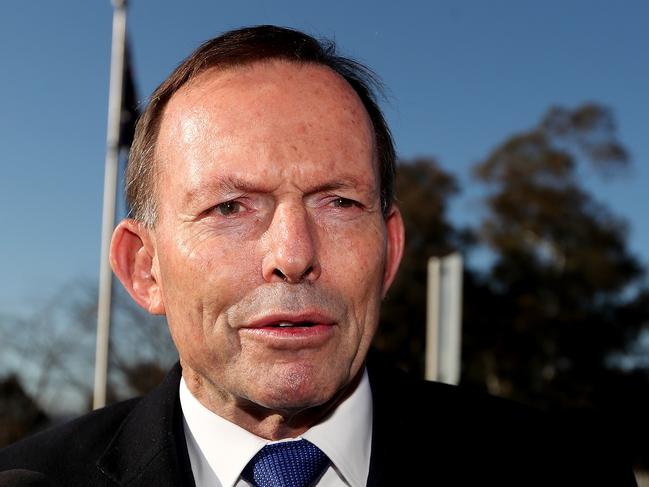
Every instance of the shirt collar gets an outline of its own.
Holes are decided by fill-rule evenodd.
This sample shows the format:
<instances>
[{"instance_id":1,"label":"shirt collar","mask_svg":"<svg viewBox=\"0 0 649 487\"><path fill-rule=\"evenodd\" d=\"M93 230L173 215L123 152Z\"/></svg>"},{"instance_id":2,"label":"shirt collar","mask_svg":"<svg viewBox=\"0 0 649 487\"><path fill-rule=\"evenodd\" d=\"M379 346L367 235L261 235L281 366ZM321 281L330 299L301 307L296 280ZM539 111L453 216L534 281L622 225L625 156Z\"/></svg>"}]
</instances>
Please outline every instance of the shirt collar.
<instances>
[{"instance_id":1,"label":"shirt collar","mask_svg":"<svg viewBox=\"0 0 649 487\"><path fill-rule=\"evenodd\" d=\"M193 455L197 461L195 466L192 461L192 468L198 470L198 477L211 478L210 471L204 472L206 466L199 459L206 462L223 487L230 487L234 486L241 472L249 461L268 441L255 435L210 411L197 400L190 392L183 378L180 383L180 399L183 415L191 437L185 433L188 440L188 446L192 446L192 439L197 449L192 456L190 447L190 459Z\"/></svg>"},{"instance_id":2,"label":"shirt collar","mask_svg":"<svg viewBox=\"0 0 649 487\"><path fill-rule=\"evenodd\" d=\"M329 458L335 467L351 486L366 486L369 471L372 429L372 398L368 376L366 369L357 387L325 420L317 424L304 433L302 437L310 441L320 448Z\"/></svg>"},{"instance_id":3,"label":"shirt collar","mask_svg":"<svg viewBox=\"0 0 649 487\"><path fill-rule=\"evenodd\" d=\"M233 487L247 463L263 446L272 442L257 436L208 410L192 395L183 379L180 381L180 400L186 427L186 437L195 475L205 478L217 477L223 487ZM324 420L311 428L301 436L316 445L328 456L337 472L352 486L366 486L369 468L372 428L372 399L367 371L364 370L362 378L355 390Z\"/></svg>"}]
</instances>

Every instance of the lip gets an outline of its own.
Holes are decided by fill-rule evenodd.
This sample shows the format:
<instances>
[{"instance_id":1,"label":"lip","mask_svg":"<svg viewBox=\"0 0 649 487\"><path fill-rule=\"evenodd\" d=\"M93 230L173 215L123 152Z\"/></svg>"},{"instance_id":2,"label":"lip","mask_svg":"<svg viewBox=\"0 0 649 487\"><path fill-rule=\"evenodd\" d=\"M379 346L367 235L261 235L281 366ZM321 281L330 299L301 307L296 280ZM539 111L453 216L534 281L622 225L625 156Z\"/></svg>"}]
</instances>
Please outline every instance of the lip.
<instances>
[{"instance_id":1,"label":"lip","mask_svg":"<svg viewBox=\"0 0 649 487\"><path fill-rule=\"evenodd\" d=\"M255 329L266 328L283 322L294 323L306 322L313 323L315 327L321 325L326 326L330 326L334 324L335 320L324 313L317 311L309 311L311 312L291 313L274 313L257 318L255 318L249 323L245 324L242 328ZM296 329L287 327L283 329ZM281 329L283 328L272 328L275 329Z\"/></svg>"},{"instance_id":2,"label":"lip","mask_svg":"<svg viewBox=\"0 0 649 487\"><path fill-rule=\"evenodd\" d=\"M308 348L316 348L324 345L333 336L336 323L330 316L320 312L307 312L303 313L274 313L257 318L238 329L242 338L258 341L271 348L290 350L296 350ZM272 326L284 322L294 323L305 322L313 323L309 326L282 327Z\"/></svg>"}]
</instances>

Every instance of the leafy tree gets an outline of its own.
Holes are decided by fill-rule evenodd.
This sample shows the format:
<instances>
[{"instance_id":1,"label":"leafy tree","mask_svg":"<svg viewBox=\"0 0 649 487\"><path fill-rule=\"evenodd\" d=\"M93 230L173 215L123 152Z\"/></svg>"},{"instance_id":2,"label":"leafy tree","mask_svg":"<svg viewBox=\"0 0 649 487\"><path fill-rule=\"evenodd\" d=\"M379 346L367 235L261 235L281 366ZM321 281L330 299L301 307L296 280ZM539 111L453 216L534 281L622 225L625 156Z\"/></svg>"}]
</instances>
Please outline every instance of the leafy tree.
<instances>
[{"instance_id":1,"label":"leafy tree","mask_svg":"<svg viewBox=\"0 0 649 487\"><path fill-rule=\"evenodd\" d=\"M402 264L397 277L383 305L380 325L374 343L404 369L423 375L425 355L427 260L433 256L442 256L468 244L470 240L470 233L455 228L447 217L448 200L458 192L458 186L454 177L440 168L435 159L422 158L411 161L400 161L396 187L397 203L401 210L405 222L406 242Z\"/></svg>"},{"instance_id":2,"label":"leafy tree","mask_svg":"<svg viewBox=\"0 0 649 487\"><path fill-rule=\"evenodd\" d=\"M575 406L591 404L596 385L607 371L606 359L612 352L622 349L638 332L640 321L618 321L627 290L642 276L643 269L626 247L626 224L580 185L579 172L587 162L598 172L608 175L628 163L626 151L616 139L614 122L610 111L595 104L587 104L572 110L554 108L530 131L512 136L475 167L476 177L492 190L486 201L488 210L481 228L481 236L494 252L495 262L483 282L487 286L481 302L471 303L474 319L464 322L470 337L464 379L471 383L484 383L492 392L545 406L558 405Z\"/></svg>"},{"instance_id":3,"label":"leafy tree","mask_svg":"<svg viewBox=\"0 0 649 487\"><path fill-rule=\"evenodd\" d=\"M3 344L2 364L6 370L14 370L36 403L51 416L83 413L91 407L95 363L96 309L97 297L95 287L79 280L68 284L47 303L27 317L19 318L3 317L0 329L0 340ZM177 361L177 353L169 334L164 318L151 316L134 303L121 287L116 287L113 297L113 307L109 361L109 381L107 393L107 402L144 394L160 382L173 362Z\"/></svg>"},{"instance_id":4,"label":"leafy tree","mask_svg":"<svg viewBox=\"0 0 649 487\"><path fill-rule=\"evenodd\" d=\"M48 423L48 418L44 411L42 411L36 402L26 393L17 377L13 375L0 379L0 447L5 446L23 437L32 432L42 428Z\"/></svg>"}]
</instances>

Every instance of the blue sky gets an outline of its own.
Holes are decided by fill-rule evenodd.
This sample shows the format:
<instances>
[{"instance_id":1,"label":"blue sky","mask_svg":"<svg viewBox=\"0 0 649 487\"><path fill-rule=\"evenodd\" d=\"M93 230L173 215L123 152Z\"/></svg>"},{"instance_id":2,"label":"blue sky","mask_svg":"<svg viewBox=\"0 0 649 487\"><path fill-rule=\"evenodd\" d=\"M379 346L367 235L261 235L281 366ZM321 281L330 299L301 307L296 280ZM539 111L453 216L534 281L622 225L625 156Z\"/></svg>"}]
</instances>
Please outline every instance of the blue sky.
<instances>
[{"instance_id":1,"label":"blue sky","mask_svg":"<svg viewBox=\"0 0 649 487\"><path fill-rule=\"evenodd\" d=\"M512 133L533 126L551 104L572 107L590 100L611 107L617 120L619 137L632 155L632 166L623 176L610 180L588 178L587 185L601 201L630 222L630 248L649 266L649 60L649 1L633 0L623 2L581 1L387 1L321 2L274 0L223 2L211 1L131 0L128 22L139 94L144 100L183 57L205 40L225 30L245 25L272 23L293 27L336 40L343 52L371 66L387 84L389 98L383 105L401 157L432 156L459 178L464 193L452 205L452 219L459 223L477 222L482 210L478 191L471 187L469 168ZM98 273L112 12L110 0L25 1L4 3L0 17L0 57L2 61L0 125L0 313L30 313L68 282L82 278L96 283Z\"/></svg>"}]
</instances>

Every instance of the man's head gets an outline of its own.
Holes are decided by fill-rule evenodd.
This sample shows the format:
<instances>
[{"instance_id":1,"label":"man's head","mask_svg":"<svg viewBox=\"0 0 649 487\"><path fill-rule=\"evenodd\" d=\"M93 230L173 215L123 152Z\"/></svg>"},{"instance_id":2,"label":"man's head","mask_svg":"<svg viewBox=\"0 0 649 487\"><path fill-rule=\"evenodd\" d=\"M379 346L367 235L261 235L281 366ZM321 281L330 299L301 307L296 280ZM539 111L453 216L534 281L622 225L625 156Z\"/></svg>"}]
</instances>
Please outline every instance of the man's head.
<instances>
[{"instance_id":1,"label":"man's head","mask_svg":"<svg viewBox=\"0 0 649 487\"><path fill-rule=\"evenodd\" d=\"M143 176L155 190L148 217L146 201L134 214L138 218L122 221L114 233L111 256L113 268L136 301L152 313L165 314L183 365L183 374L192 392L210 409L263 436L283 436L288 430L260 429L255 421L269 417L303 417L334 400L358 376L377 325L380 303L396 273L403 247L403 223L383 183L385 170L379 151L379 137L389 137L387 127L378 135L375 119L383 120L375 104L368 108L369 92L361 90L327 63L280 55L212 64L195 74L177 75L196 62L196 53L169 78L184 80L154 113L146 113L138 128L132 163L148 158L154 170L129 169L131 192ZM211 49L224 50L232 39L251 57L270 41L297 50L314 40L301 34L268 26L228 34L199 48L207 57ZM168 79L153 96L161 96Z\"/></svg>"}]
</instances>

